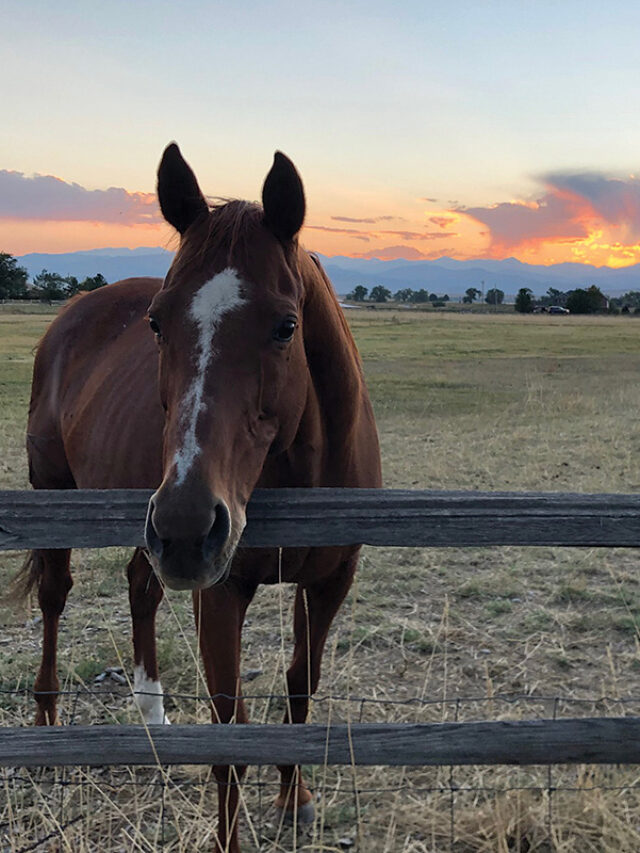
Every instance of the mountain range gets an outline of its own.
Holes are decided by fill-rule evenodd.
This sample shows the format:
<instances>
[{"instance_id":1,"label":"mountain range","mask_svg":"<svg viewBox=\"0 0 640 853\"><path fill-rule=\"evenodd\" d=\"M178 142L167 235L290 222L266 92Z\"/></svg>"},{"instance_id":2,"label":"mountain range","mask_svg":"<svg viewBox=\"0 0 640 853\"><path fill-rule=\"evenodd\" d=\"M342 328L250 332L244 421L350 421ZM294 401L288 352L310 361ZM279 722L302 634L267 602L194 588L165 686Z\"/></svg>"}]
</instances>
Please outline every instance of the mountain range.
<instances>
[{"instance_id":1,"label":"mountain range","mask_svg":"<svg viewBox=\"0 0 640 853\"><path fill-rule=\"evenodd\" d=\"M536 296L544 295L550 287L565 291L594 284L609 296L618 296L630 290L640 290L640 264L617 269L574 263L564 263L547 266L527 264L513 258L501 260L482 259L461 261L446 257L427 261L363 259L339 256L319 256L337 292L344 295L360 284L370 289L376 285L382 285L393 292L403 288L422 289L454 297L462 295L470 286L485 291L495 287L505 292L507 299L523 287L529 287ZM129 277L140 276L164 277L173 257L173 252L157 247L143 247L135 249L109 248L58 254L27 253L17 259L26 268L31 278L44 269L64 275L73 275L80 279L100 273L110 282Z\"/></svg>"}]
</instances>

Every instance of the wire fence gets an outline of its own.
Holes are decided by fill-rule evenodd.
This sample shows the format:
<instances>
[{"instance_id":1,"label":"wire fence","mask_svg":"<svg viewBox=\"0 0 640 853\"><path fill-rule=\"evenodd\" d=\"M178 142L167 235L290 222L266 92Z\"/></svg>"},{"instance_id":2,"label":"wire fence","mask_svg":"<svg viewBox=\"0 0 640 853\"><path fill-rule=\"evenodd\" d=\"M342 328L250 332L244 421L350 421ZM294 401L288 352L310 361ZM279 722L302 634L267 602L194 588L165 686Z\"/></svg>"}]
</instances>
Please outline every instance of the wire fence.
<instances>
[{"instance_id":1,"label":"wire fence","mask_svg":"<svg viewBox=\"0 0 640 853\"><path fill-rule=\"evenodd\" d=\"M251 767L241 787L242 850L348 850L414 853L439 853L617 851L640 851L640 777L634 766L557 765L548 766L310 767L303 771L316 803L316 819L311 826L296 833L283 825L272 805L280 780L273 768ZM216 783L209 767L155 765L151 767L0 769L0 853L34 850L108 851L188 851L213 849L217 809ZM390 505L379 506L381 495L370 496L384 523L367 508L352 541L405 545L518 544L638 546L637 496L487 495L423 494L412 518L412 538L407 537L407 505L419 499L414 492L387 497L406 502L395 508L396 525L391 524ZM375 694L323 693L313 698L310 711L313 723L464 722L475 720L561 719L568 716L640 716L640 697L505 693L455 695L444 658L442 677L428 682L436 698L424 692L414 696L403 695L401 678L391 677ZM62 690L61 721L70 727L88 723L135 721L130 686L106 678L101 684ZM24 500L35 501L33 512L17 506L17 493L7 493L2 548L32 547L30 540L18 545L18 525L47 519L53 507L57 513L62 498L29 494ZM16 719L32 722L32 695L28 687L0 684L0 725L15 725ZM170 719L205 722L212 698L204 693L164 693ZM247 692L244 696L251 720L281 722L287 699L277 692ZM87 519L87 544L123 544L120 531L106 542L96 542L96 532L105 530L103 506L96 509L101 523ZM140 503L131 543L138 543L147 498L128 494L124 497ZM88 496L74 494L69 512L75 529ZM319 513L324 523L331 517L342 528L344 511L328 512L324 502ZM441 629L444 650L451 639L444 614ZM272 518L264 527L282 544ZM314 516L310 526L318 536L319 520ZM122 525L121 508L116 510L118 531ZM362 533L364 523L372 528L365 538ZM291 504L298 514L298 497Z\"/></svg>"},{"instance_id":2,"label":"wire fence","mask_svg":"<svg viewBox=\"0 0 640 853\"><path fill-rule=\"evenodd\" d=\"M533 767L440 767L408 768L316 767L303 770L316 804L316 821L295 833L282 823L272 804L279 790L279 776L273 768L251 768L242 784L243 849L261 851L304 850L414 851L418 853L492 851L640 850L640 773L636 767L592 766L586 765ZM33 850L107 850L180 851L213 849L217 807L216 782L209 768L155 766L150 768L125 767L0 769L0 850L22 853ZM491 696L472 695L441 698L414 696L397 699L324 693L312 698L313 721L378 722L382 721L457 722L492 719L527 719L640 714L640 696L577 697L569 695L504 693ZM60 691L65 724L72 726L85 722L98 706L125 709L131 706L132 692L124 686L103 684ZM0 687L0 704L6 724L10 705L21 704L26 712L34 697L29 687ZM209 706L212 697L203 694L165 693L166 706ZM284 695L249 691L244 697L247 702L261 703L279 717L285 702Z\"/></svg>"}]
</instances>

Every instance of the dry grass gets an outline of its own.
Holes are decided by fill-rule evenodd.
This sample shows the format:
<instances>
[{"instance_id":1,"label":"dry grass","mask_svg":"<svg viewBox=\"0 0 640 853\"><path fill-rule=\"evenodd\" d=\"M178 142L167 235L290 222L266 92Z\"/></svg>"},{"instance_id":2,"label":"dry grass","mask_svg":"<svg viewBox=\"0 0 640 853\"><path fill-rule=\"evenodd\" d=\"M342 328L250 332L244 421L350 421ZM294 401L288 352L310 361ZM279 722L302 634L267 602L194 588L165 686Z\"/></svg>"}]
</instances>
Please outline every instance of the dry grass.
<instances>
[{"instance_id":1,"label":"dry grass","mask_svg":"<svg viewBox=\"0 0 640 853\"><path fill-rule=\"evenodd\" d=\"M636 560L633 550L484 548L480 549L366 549L355 589L336 621L327 650L318 701L312 707L313 721L357 719L395 721L638 713L638 703L616 701L640 696L639 634L640 598ZM510 489L632 492L640 488L640 434L636 426L640 402L638 324L630 318L569 318L447 314L399 316L356 311L348 316L359 341L378 416L386 485L421 488ZM478 768L463 769L309 768L307 774L320 794L317 823L306 835L279 827L270 806L278 779L274 770L251 770L244 791L243 840L244 850L337 850L477 853L481 851L635 851L640 849L640 794L635 769L577 767L544 769ZM0 779L0 847L15 852L54 832L53 850L210 850L215 823L216 793L208 771L189 768L108 771L84 770L5 773ZM74 553L75 586L61 626L61 680L70 693L61 703L65 722L136 721L126 690L76 697L76 688L110 665L131 666L129 617L123 573L125 550ZM27 474L22 448L31 348L48 317L0 315L1 487L24 488ZM258 697L282 692L281 609L289 650L291 590L262 589L250 609L244 633L244 671L254 670L244 686L252 720L279 721L283 704ZM189 601L175 593L159 615L159 650L165 688L172 693L202 694ZM33 613L4 612L0 652L1 688L18 690L31 684L39 655L40 629ZM6 693L0 697L0 725L31 724L31 699ZM168 700L174 722L204 721L208 712L203 702ZM0 554L0 583L15 570L20 555ZM501 694L565 697L565 701L503 701ZM59 824L82 817L59 834ZM417 696L430 704L404 703Z\"/></svg>"}]
</instances>

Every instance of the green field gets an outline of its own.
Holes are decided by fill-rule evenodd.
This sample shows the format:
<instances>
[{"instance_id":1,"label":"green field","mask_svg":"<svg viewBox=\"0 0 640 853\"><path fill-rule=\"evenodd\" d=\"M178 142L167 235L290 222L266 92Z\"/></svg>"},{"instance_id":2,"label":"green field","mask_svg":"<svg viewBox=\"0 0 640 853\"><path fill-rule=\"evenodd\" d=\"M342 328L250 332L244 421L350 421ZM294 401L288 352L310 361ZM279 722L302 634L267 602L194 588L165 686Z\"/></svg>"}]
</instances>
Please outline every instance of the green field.
<instances>
[{"instance_id":1,"label":"green field","mask_svg":"<svg viewBox=\"0 0 640 853\"><path fill-rule=\"evenodd\" d=\"M640 575L634 550L502 547L479 549L365 549L356 587L335 624L327 648L320 696L311 719L401 721L640 713L638 704L620 705L617 700L640 695ZM637 492L640 488L640 320L627 317L567 317L484 314L351 311L347 314L360 348L378 419L386 487L601 492ZM533 788L548 786L546 769L455 769L456 794L451 794L449 768L404 771L383 769L315 771L314 784L323 792L317 825L294 843L297 850L341 850L339 839L350 838L359 851L573 851L637 851L640 847L640 791L624 788L636 783L634 772L584 767L553 771L553 800ZM109 666L131 667L124 550L76 552L73 562L76 581L61 627L61 681L72 690ZM65 831L61 850L108 850L158 850L159 807L151 771L137 771L135 798L118 787L117 777L77 772L69 789L68 816L83 808L88 818ZM0 488L25 488L27 480L23 444L33 347L52 315L0 313ZM254 697L282 692L283 651L289 656L291 589L263 589L250 609L244 635L244 671L259 671L243 689ZM212 784L204 771L172 770L177 789L166 793L166 851L210 850L216 804ZM161 608L159 645L165 690L174 693L202 693L188 599L175 592ZM4 609L0 651L0 688L18 688L32 682L38 660L40 627L30 613ZM17 847L56 828L57 809L39 826L45 787L35 773L26 788L5 779L6 806L0 793L0 828ZM273 789L263 792L263 816L251 784L245 792L252 823L243 815L244 850L294 850L291 830L279 830L267 808ZM126 698L104 693L100 700L62 699L63 721L132 721L137 718ZM31 722L31 700L9 694L0 697L0 725ZM208 719L205 703L169 700L169 713L174 723ZM279 720L282 705L256 697L247 702L254 721ZM4 588L22 555L0 554L0 582ZM249 781L276 782L275 771L250 772ZM499 694L553 698L503 703ZM345 696L391 700L389 705L344 701ZM397 703L414 696L435 701L427 706ZM281 646L280 619L284 610L285 637Z\"/></svg>"}]
</instances>

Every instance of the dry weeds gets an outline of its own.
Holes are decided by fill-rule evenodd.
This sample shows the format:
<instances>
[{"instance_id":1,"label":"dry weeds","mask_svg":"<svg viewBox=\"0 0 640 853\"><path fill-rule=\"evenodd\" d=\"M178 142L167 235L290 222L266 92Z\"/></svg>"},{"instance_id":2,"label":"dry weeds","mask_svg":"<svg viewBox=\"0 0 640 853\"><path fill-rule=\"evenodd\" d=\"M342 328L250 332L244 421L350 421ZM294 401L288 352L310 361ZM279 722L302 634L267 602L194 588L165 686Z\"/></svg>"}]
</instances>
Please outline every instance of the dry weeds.
<instances>
[{"instance_id":1,"label":"dry weeds","mask_svg":"<svg viewBox=\"0 0 640 853\"><path fill-rule=\"evenodd\" d=\"M636 552L619 549L483 548L479 549L365 549L357 582L332 631L312 720L424 721L640 713L639 594ZM378 417L388 487L632 492L640 488L638 413L640 406L638 325L628 318L512 318L501 315L372 316L369 312L351 319L362 350ZM318 794L318 819L309 831L297 833L279 826L270 805L278 785L275 769L251 769L243 790L243 842L245 850L337 850L478 853L482 851L637 851L640 847L640 794L637 768L307 768L306 773ZM208 769L183 767L163 769L5 771L0 777L0 849L17 852L50 835L41 849L74 851L210 851L215 823L216 791ZM111 665L131 670L130 631L124 575L125 550L75 552L75 584L61 627L62 714L64 722L136 722L127 689L93 685L93 676ZM291 589L261 589L249 612L244 634L244 689L253 721L280 720L283 702L263 697L282 692L283 650L290 650ZM12 336L0 338L1 486L21 489L27 482L22 442L30 349L46 318L18 318ZM19 692L31 685L39 654L40 628L36 612L4 612L0 651L0 688L13 692L0 694L0 725L31 725L31 699ZM203 694L189 601L175 594L162 609L158 626L164 689L173 694ZM169 714L175 723L207 720L205 701L168 699ZM0 554L0 582L5 584L21 555Z\"/></svg>"}]
</instances>

